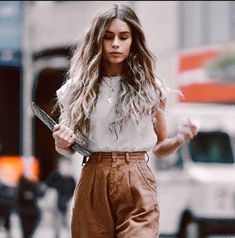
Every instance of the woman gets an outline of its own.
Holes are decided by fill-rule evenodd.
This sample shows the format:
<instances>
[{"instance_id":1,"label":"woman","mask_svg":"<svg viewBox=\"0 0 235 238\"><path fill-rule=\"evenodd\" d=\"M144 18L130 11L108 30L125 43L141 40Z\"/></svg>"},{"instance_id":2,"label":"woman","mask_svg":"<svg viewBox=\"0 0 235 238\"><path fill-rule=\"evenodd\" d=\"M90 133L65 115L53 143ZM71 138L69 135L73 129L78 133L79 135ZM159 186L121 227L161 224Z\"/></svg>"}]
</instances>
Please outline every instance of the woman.
<instances>
[{"instance_id":1,"label":"woman","mask_svg":"<svg viewBox=\"0 0 235 238\"><path fill-rule=\"evenodd\" d=\"M161 82L154 76L154 58L147 47L142 29L139 20L133 10L127 6L115 4L100 12L94 19L91 26L82 43L75 51L72 59L67 82L58 92L58 100L61 106L60 124L55 126L53 134L56 150L60 153L67 156L75 153L71 147L75 139L75 134L92 153L88 161L83 168L82 173L74 194L72 217L72 238L110 238L114 237L123 238L141 237L155 238L159 236L159 210L156 191L156 181L146 162L145 157L146 152L152 149L154 153L159 159L177 150L183 143L193 138L196 134L196 127L189 122L183 125L174 138L167 138L166 126L164 116L165 98Z\"/></svg>"}]
</instances>

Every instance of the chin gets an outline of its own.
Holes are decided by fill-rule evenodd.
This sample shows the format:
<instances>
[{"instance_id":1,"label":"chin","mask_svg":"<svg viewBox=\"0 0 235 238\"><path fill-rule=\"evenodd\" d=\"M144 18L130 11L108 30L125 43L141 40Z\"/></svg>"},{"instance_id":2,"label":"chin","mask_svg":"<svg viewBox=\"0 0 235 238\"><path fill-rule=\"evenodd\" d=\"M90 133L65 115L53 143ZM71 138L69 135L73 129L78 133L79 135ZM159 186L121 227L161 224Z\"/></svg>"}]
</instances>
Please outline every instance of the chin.
<instances>
[{"instance_id":1,"label":"chin","mask_svg":"<svg viewBox=\"0 0 235 238\"><path fill-rule=\"evenodd\" d=\"M115 59L111 59L110 58L109 63L114 64L119 64L124 62L124 59L119 59L113 60Z\"/></svg>"}]
</instances>

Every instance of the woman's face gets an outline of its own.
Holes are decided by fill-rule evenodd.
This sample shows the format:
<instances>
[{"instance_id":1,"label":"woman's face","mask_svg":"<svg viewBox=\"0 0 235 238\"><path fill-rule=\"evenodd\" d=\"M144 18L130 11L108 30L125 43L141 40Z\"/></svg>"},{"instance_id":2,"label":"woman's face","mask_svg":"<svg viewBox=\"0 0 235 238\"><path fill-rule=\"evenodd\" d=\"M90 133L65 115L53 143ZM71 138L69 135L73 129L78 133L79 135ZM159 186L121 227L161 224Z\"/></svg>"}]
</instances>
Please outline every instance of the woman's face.
<instances>
[{"instance_id":1,"label":"woman's face","mask_svg":"<svg viewBox=\"0 0 235 238\"><path fill-rule=\"evenodd\" d=\"M102 55L104 60L109 63L112 64L119 64L123 62L128 56L129 55L132 41L132 33L130 28L126 22L121 20L117 18L116 18L111 21L107 30L106 31L102 41L103 51Z\"/></svg>"}]
</instances>

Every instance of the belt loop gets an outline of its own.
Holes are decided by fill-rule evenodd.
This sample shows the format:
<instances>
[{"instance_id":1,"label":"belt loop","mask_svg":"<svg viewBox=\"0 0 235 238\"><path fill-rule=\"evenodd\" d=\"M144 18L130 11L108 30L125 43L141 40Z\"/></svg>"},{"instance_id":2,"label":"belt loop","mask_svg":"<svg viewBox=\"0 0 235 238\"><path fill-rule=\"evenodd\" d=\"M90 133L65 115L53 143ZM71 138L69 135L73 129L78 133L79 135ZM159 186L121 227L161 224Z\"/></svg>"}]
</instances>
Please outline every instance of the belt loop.
<instances>
[{"instance_id":1,"label":"belt loop","mask_svg":"<svg viewBox=\"0 0 235 238\"><path fill-rule=\"evenodd\" d=\"M149 156L147 152L144 153L147 155L147 161L146 161L148 164L149 160Z\"/></svg>"},{"instance_id":2,"label":"belt loop","mask_svg":"<svg viewBox=\"0 0 235 238\"><path fill-rule=\"evenodd\" d=\"M112 152L112 156L110 157L112 157L112 161L116 161L118 158L118 156L117 152Z\"/></svg>"},{"instance_id":3,"label":"belt loop","mask_svg":"<svg viewBox=\"0 0 235 238\"><path fill-rule=\"evenodd\" d=\"M98 156L98 161L100 162L102 158L102 153L99 153Z\"/></svg>"},{"instance_id":4,"label":"belt loop","mask_svg":"<svg viewBox=\"0 0 235 238\"><path fill-rule=\"evenodd\" d=\"M87 160L87 156L83 156L82 166L84 166L86 164Z\"/></svg>"},{"instance_id":5,"label":"belt loop","mask_svg":"<svg viewBox=\"0 0 235 238\"><path fill-rule=\"evenodd\" d=\"M130 162L130 157L129 152L126 152L126 156L125 156L127 164L131 163Z\"/></svg>"}]
</instances>

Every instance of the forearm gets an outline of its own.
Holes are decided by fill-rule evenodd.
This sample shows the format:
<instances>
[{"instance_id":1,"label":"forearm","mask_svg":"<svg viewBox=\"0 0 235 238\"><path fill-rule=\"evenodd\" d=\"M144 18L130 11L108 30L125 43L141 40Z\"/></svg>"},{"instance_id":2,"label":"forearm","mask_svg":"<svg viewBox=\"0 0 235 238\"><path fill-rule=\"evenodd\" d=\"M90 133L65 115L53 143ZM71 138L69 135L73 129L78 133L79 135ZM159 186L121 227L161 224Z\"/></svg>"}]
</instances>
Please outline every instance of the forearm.
<instances>
[{"instance_id":1,"label":"forearm","mask_svg":"<svg viewBox=\"0 0 235 238\"><path fill-rule=\"evenodd\" d=\"M155 145L153 149L153 152L158 159L161 159L169 155L177 150L184 142L181 140L176 136L175 137L169 138L167 138Z\"/></svg>"}]
</instances>

